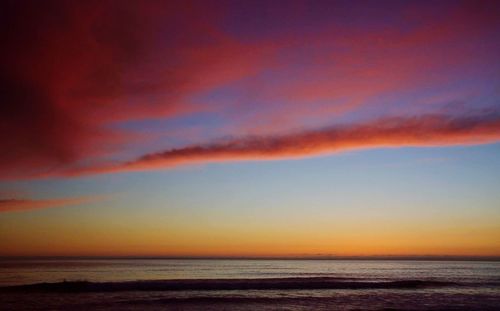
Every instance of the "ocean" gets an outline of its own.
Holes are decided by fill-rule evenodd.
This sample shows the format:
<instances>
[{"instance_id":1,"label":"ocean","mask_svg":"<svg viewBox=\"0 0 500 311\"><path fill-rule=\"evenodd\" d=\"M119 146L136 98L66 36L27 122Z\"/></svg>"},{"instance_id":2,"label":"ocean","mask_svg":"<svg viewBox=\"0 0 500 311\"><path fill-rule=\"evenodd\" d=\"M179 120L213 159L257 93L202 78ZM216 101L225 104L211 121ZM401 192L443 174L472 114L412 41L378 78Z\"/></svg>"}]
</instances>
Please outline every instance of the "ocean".
<instances>
[{"instance_id":1,"label":"ocean","mask_svg":"<svg viewBox=\"0 0 500 311\"><path fill-rule=\"evenodd\" d=\"M0 310L243 310L500 310L500 261L352 260L324 260L166 259L3 259L0 262Z\"/></svg>"}]
</instances>

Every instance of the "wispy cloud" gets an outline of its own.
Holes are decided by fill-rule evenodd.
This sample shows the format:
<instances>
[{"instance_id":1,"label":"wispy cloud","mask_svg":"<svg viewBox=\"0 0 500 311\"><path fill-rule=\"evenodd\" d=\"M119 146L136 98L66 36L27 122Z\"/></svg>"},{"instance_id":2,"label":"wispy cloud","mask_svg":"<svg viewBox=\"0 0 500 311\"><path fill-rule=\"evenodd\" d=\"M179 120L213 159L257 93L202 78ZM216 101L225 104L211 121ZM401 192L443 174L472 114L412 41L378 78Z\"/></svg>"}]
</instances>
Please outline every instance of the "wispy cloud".
<instances>
[{"instance_id":1,"label":"wispy cloud","mask_svg":"<svg viewBox=\"0 0 500 311\"><path fill-rule=\"evenodd\" d=\"M70 172L69 175L74 175L126 171L160 169L196 163L255 160L289 159L309 157L328 154L357 149L390 148L417 146L442 146L486 144L500 141L500 114L496 114L468 116L434 115L430 114L416 117L402 117L384 118L369 122L340 126L334 126L316 130L310 130L283 135L271 136L255 136L229 139L224 141L187 146L183 148L171 149L155 153L146 154L132 161L116 165Z\"/></svg>"},{"instance_id":2,"label":"wispy cloud","mask_svg":"<svg viewBox=\"0 0 500 311\"><path fill-rule=\"evenodd\" d=\"M20 198L0 199L0 212L10 212L31 210L51 208L75 205L92 202L94 201L103 199L103 196L87 196L85 197L59 198L53 199L32 199Z\"/></svg>"}]
</instances>

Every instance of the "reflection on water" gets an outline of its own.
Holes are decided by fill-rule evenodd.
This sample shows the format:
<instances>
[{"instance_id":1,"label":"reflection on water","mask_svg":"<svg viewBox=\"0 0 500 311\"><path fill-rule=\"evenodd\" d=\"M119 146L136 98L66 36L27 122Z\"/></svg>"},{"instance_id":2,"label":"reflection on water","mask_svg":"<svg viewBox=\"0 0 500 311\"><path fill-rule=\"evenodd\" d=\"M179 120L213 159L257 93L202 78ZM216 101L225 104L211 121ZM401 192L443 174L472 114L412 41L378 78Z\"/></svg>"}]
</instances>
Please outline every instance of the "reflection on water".
<instances>
[{"instance_id":1,"label":"reflection on water","mask_svg":"<svg viewBox=\"0 0 500 311\"><path fill-rule=\"evenodd\" d=\"M372 261L364 260L181 260L161 259L139 260L122 259L114 260L89 260L0 260L0 286L44 282L58 282L64 280L117 281L171 279L205 279L228 278L272 278L295 277L316 277L320 276L346 278L354 278L378 280L391 280L408 279L431 280L436 279L455 282L500 282L500 262L452 261L386 261L376 260Z\"/></svg>"}]
</instances>

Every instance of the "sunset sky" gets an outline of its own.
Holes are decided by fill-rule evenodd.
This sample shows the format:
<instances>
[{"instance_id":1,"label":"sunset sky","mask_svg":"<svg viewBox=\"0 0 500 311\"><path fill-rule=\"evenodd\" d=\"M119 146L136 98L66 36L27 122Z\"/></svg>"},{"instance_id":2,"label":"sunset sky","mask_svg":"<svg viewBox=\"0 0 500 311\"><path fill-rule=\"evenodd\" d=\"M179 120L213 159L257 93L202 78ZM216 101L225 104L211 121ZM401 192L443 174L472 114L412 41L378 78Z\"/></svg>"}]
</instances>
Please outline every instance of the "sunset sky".
<instances>
[{"instance_id":1,"label":"sunset sky","mask_svg":"<svg viewBox=\"0 0 500 311\"><path fill-rule=\"evenodd\" d=\"M500 255L500 1L34 1L3 1L0 5L0 30L4 48L0 49L0 256L20 255L111 256L306 256L329 255Z\"/></svg>"}]
</instances>

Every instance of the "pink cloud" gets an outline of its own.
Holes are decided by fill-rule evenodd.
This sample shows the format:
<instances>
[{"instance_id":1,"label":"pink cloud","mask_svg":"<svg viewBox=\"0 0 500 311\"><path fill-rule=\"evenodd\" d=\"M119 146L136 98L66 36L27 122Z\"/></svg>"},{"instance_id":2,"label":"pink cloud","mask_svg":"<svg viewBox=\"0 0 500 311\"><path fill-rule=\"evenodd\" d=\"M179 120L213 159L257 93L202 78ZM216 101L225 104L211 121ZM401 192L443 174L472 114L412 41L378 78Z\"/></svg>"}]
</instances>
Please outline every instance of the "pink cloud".
<instances>
[{"instance_id":1,"label":"pink cloud","mask_svg":"<svg viewBox=\"0 0 500 311\"><path fill-rule=\"evenodd\" d=\"M458 116L444 115L426 115L414 117L404 117L384 118L364 123L330 127L321 129L296 132L284 135L264 136L254 136L228 139L223 141L194 145L147 154L129 162L101 167L95 167L62 173L65 177L91 174L110 173L125 171L138 171L170 168L182 165L217 162L292 159L302 158L332 154L345 151L362 149L470 145L500 142L500 117L497 113L492 115Z\"/></svg>"},{"instance_id":2,"label":"pink cloud","mask_svg":"<svg viewBox=\"0 0 500 311\"><path fill-rule=\"evenodd\" d=\"M140 147L144 141L163 134L120 129L117 124L133 120L177 118L202 112L226 118L215 131L239 137L251 132L265 137L307 126L311 118L317 125L334 123L337 117L348 112L361 112L375 104L374 98L411 90L420 90L443 85L474 72L475 68L487 68L498 51L489 47L495 44L491 36L498 27L497 5L493 2L455 4L438 19L426 7L410 4L398 20L399 25L390 25L374 30L370 27L351 27L335 20L305 35L286 28L276 36L258 36L253 40L245 40L224 28L222 22L228 13L221 5L213 6L204 2L134 1L111 1L74 2L57 1L7 2L2 4L3 17L1 31L7 48L0 50L0 137L3 151L0 155L1 178L19 178L33 176L60 175L92 166L96 172L108 158L119 158ZM213 100L208 104L195 102L193 98L203 96L226 86L237 94L223 104ZM229 155L228 158L253 157L251 151L237 155ZM182 136L185 124L171 132ZM290 151L293 157L306 154ZM305 11L306 3L295 6ZM276 151L276 157L289 154ZM208 162L219 156L210 154ZM301 10L291 15L300 18ZM417 144L426 145L423 138ZM361 142L351 142L363 148Z\"/></svg>"},{"instance_id":3,"label":"pink cloud","mask_svg":"<svg viewBox=\"0 0 500 311\"><path fill-rule=\"evenodd\" d=\"M102 199L99 197L74 197L72 198L50 199L21 199L17 198L13 199L0 199L0 212L10 212L30 210L51 208L60 207L83 204L96 201Z\"/></svg>"}]
</instances>

